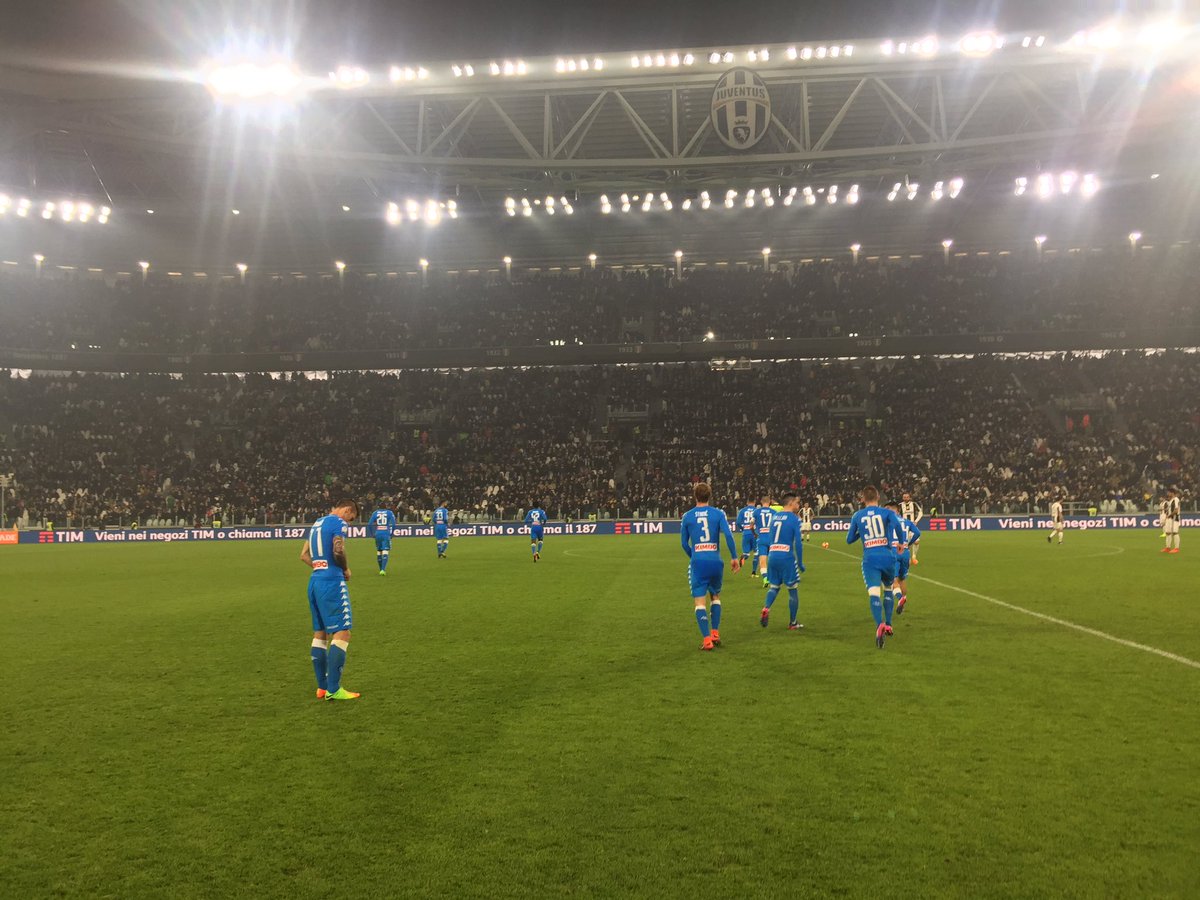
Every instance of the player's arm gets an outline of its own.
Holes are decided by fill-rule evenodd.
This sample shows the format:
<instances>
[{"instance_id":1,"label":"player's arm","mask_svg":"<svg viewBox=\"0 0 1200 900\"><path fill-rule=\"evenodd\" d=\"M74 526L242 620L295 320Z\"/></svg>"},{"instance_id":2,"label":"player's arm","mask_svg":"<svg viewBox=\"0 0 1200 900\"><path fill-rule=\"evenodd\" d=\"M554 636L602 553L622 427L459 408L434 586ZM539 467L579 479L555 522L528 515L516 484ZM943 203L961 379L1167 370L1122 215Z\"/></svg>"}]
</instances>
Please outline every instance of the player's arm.
<instances>
[{"instance_id":1,"label":"player's arm","mask_svg":"<svg viewBox=\"0 0 1200 900\"><path fill-rule=\"evenodd\" d=\"M919 503L916 503L915 518L911 521L914 526L920 521L923 516L923 509Z\"/></svg>"},{"instance_id":2,"label":"player's arm","mask_svg":"<svg viewBox=\"0 0 1200 900\"><path fill-rule=\"evenodd\" d=\"M309 540L306 539L300 554L300 559L302 563L311 568L312 564L312 559L311 550L309 544Z\"/></svg>"},{"instance_id":3,"label":"player's arm","mask_svg":"<svg viewBox=\"0 0 1200 900\"><path fill-rule=\"evenodd\" d=\"M912 537L909 543L911 547L914 546L919 542L921 535L921 530L917 527L915 522L911 522Z\"/></svg>"},{"instance_id":4,"label":"player's arm","mask_svg":"<svg viewBox=\"0 0 1200 900\"><path fill-rule=\"evenodd\" d=\"M859 538L858 517L852 516L849 528L847 532L846 541L848 545L855 543Z\"/></svg>"},{"instance_id":5,"label":"player's arm","mask_svg":"<svg viewBox=\"0 0 1200 900\"><path fill-rule=\"evenodd\" d=\"M806 571L803 561L803 543L800 537L799 525L797 525L796 533L793 536L793 548L799 571L802 573Z\"/></svg>"},{"instance_id":6,"label":"player's arm","mask_svg":"<svg viewBox=\"0 0 1200 900\"><path fill-rule=\"evenodd\" d=\"M686 520L681 529L681 545L686 555L690 558L692 555L692 549L690 544L689 533Z\"/></svg>"},{"instance_id":7,"label":"player's arm","mask_svg":"<svg viewBox=\"0 0 1200 900\"><path fill-rule=\"evenodd\" d=\"M350 580L350 571L348 567L348 561L346 556L344 538L340 535L333 537L332 549L333 547L333 557L335 565L342 569L347 580Z\"/></svg>"},{"instance_id":8,"label":"player's arm","mask_svg":"<svg viewBox=\"0 0 1200 900\"><path fill-rule=\"evenodd\" d=\"M893 512L890 516L887 525L891 530L892 537L898 553L903 553L907 548L907 544L905 541L905 534L902 525L898 516Z\"/></svg>"}]
</instances>

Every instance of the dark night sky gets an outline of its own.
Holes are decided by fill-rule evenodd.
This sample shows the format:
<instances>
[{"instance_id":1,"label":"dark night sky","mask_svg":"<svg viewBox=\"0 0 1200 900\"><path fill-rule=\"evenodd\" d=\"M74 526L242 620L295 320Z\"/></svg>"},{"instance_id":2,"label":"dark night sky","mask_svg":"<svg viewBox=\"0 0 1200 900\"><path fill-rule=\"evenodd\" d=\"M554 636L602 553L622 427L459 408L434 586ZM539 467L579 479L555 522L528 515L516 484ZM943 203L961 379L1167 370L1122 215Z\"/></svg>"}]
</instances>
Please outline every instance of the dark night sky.
<instances>
[{"instance_id":1,"label":"dark night sky","mask_svg":"<svg viewBox=\"0 0 1200 900\"><path fill-rule=\"evenodd\" d=\"M223 34L294 35L299 63L318 68L345 61L371 66L428 60L810 40L918 35L932 29L951 36L967 28L993 24L1001 30L1067 30L1096 21L1123 8L1132 11L1169 8L1170 3L1072 2L1044 0L934 0L930 2L858 0L719 2L712 0L661 0L657 2L553 0L423 0L290 0L0 0L0 45L49 62L79 58L193 62L221 47Z\"/></svg>"}]
</instances>

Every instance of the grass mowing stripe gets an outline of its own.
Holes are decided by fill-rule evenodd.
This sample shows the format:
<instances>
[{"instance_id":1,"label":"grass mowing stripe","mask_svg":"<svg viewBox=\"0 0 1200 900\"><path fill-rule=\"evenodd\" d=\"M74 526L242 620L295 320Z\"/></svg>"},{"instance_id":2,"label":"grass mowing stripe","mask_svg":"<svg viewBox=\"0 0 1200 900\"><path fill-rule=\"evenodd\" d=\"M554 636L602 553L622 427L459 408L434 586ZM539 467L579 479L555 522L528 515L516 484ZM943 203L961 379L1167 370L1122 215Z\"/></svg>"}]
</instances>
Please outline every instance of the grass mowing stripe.
<instances>
[{"instance_id":1,"label":"grass mowing stripe","mask_svg":"<svg viewBox=\"0 0 1200 900\"><path fill-rule=\"evenodd\" d=\"M976 598L992 604L1128 647L1156 655L1196 669L1200 669L1200 662L1178 654L1126 639L1063 619L1035 611L967 589L936 580L924 575L916 575L910 572L909 577ZM831 548L834 553L853 559L859 559L854 554Z\"/></svg>"}]
</instances>

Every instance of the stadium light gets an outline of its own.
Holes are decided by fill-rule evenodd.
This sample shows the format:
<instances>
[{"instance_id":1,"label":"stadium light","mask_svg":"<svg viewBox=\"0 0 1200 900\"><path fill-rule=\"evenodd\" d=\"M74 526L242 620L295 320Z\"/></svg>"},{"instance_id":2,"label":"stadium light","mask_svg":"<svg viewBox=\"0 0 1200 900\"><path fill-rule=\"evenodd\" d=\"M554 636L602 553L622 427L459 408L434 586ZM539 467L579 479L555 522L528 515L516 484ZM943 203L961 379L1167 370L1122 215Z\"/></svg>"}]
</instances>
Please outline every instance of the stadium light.
<instances>
[{"instance_id":1,"label":"stadium light","mask_svg":"<svg viewBox=\"0 0 1200 900\"><path fill-rule=\"evenodd\" d=\"M301 76L293 65L283 62L265 64L250 62L242 62L232 64L216 66L209 69L205 77L205 83L212 94L219 99L240 100L283 99L294 93L301 83Z\"/></svg>"},{"instance_id":2,"label":"stadium light","mask_svg":"<svg viewBox=\"0 0 1200 900\"><path fill-rule=\"evenodd\" d=\"M682 269L683 250L677 248L674 252L676 277L681 279Z\"/></svg>"},{"instance_id":3,"label":"stadium light","mask_svg":"<svg viewBox=\"0 0 1200 900\"><path fill-rule=\"evenodd\" d=\"M33 256L35 263L36 274L40 277L43 263L45 259L44 255L40 253L35 253Z\"/></svg>"},{"instance_id":4,"label":"stadium light","mask_svg":"<svg viewBox=\"0 0 1200 900\"><path fill-rule=\"evenodd\" d=\"M1039 234L1034 237L1039 262L1043 256L1043 246L1047 239L1046 234Z\"/></svg>"},{"instance_id":5,"label":"stadium light","mask_svg":"<svg viewBox=\"0 0 1200 900\"><path fill-rule=\"evenodd\" d=\"M1142 239L1142 233L1139 231L1132 231L1128 236L1128 241L1129 239L1131 253L1136 253L1137 247L1137 243Z\"/></svg>"},{"instance_id":6,"label":"stadium light","mask_svg":"<svg viewBox=\"0 0 1200 900\"><path fill-rule=\"evenodd\" d=\"M953 240L947 238L942 241L941 245L943 249L944 261L948 265L950 254L950 249L953 245Z\"/></svg>"},{"instance_id":7,"label":"stadium light","mask_svg":"<svg viewBox=\"0 0 1200 900\"><path fill-rule=\"evenodd\" d=\"M428 275L429 261L425 258L419 258L419 265L421 270L422 280L422 287L428 287Z\"/></svg>"},{"instance_id":8,"label":"stadium light","mask_svg":"<svg viewBox=\"0 0 1200 900\"><path fill-rule=\"evenodd\" d=\"M764 271L769 271L769 260L771 252L771 247L762 247L762 254L764 265Z\"/></svg>"},{"instance_id":9,"label":"stadium light","mask_svg":"<svg viewBox=\"0 0 1200 900\"><path fill-rule=\"evenodd\" d=\"M859 256L861 249L861 244L857 242L849 246L852 252L854 265L857 265L859 260Z\"/></svg>"},{"instance_id":10,"label":"stadium light","mask_svg":"<svg viewBox=\"0 0 1200 900\"><path fill-rule=\"evenodd\" d=\"M597 254L593 252L588 255L588 260L592 269L596 269Z\"/></svg>"},{"instance_id":11,"label":"stadium light","mask_svg":"<svg viewBox=\"0 0 1200 900\"><path fill-rule=\"evenodd\" d=\"M236 267L239 273L239 278L241 283L244 284L248 268L247 264L243 263L237 263Z\"/></svg>"},{"instance_id":12,"label":"stadium light","mask_svg":"<svg viewBox=\"0 0 1200 900\"><path fill-rule=\"evenodd\" d=\"M506 255L503 259L503 261L505 268L507 280L511 282L512 274L511 265L512 267L512 257Z\"/></svg>"},{"instance_id":13,"label":"stadium light","mask_svg":"<svg viewBox=\"0 0 1200 900\"><path fill-rule=\"evenodd\" d=\"M236 208L232 208L231 210L231 214L235 216L239 216L240 214L240 209Z\"/></svg>"},{"instance_id":14,"label":"stadium light","mask_svg":"<svg viewBox=\"0 0 1200 900\"><path fill-rule=\"evenodd\" d=\"M141 271L142 277L142 281L145 282L147 278L148 270L151 264L147 261L143 260L138 262L138 265Z\"/></svg>"},{"instance_id":15,"label":"stadium light","mask_svg":"<svg viewBox=\"0 0 1200 900\"><path fill-rule=\"evenodd\" d=\"M714 331L710 330L705 333L705 341L711 341L715 339Z\"/></svg>"}]
</instances>

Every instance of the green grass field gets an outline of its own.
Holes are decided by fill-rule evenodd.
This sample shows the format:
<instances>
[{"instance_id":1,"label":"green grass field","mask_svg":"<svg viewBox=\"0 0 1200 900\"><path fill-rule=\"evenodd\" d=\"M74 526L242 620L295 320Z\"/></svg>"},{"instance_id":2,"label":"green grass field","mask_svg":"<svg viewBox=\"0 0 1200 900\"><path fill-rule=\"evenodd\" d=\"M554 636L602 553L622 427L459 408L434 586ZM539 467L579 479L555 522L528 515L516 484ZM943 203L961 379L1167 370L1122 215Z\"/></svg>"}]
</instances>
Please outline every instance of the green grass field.
<instances>
[{"instance_id":1,"label":"green grass field","mask_svg":"<svg viewBox=\"0 0 1200 900\"><path fill-rule=\"evenodd\" d=\"M448 562L435 561L432 541L397 540L389 578L376 578L372 544L350 542L355 631L344 683L364 696L352 704L315 701L304 570L295 544L0 547L8 630L0 806L0 895L117 897L658 896L1197 896L1200 892L1200 670L1185 660L1200 660L1199 551L1162 557L1156 533L1071 533L1061 549L1032 534L927 535L895 637L879 652L856 559L810 545L801 602L802 634L786 632L786 595L769 630L758 627L762 591L748 577L727 575L722 651L702 654L676 537L551 538L535 567L523 539L456 539ZM1068 628L923 580L923 576L1178 655L1182 662Z\"/></svg>"}]
</instances>

